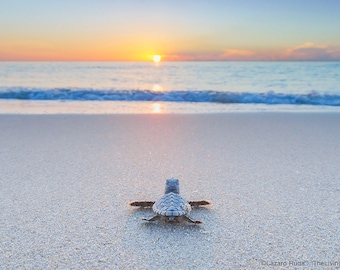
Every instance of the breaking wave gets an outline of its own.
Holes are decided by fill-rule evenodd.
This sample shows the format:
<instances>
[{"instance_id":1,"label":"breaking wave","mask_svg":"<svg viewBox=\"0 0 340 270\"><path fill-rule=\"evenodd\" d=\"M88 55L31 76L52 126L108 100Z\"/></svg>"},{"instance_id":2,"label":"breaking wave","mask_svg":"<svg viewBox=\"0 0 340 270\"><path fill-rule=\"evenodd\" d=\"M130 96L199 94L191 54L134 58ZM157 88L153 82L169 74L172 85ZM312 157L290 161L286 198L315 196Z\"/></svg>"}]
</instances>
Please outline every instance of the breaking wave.
<instances>
[{"instance_id":1,"label":"breaking wave","mask_svg":"<svg viewBox=\"0 0 340 270\"><path fill-rule=\"evenodd\" d=\"M0 87L0 99L40 100L89 101L155 101L178 102L205 102L209 103L242 104L272 104L315 105L340 106L340 95L330 94L321 94L315 91L305 94L287 94L277 93L272 91L264 93L240 92L203 91L170 91L160 92L148 90L105 90L83 89L46 89L26 88L14 87L6 88Z\"/></svg>"}]
</instances>

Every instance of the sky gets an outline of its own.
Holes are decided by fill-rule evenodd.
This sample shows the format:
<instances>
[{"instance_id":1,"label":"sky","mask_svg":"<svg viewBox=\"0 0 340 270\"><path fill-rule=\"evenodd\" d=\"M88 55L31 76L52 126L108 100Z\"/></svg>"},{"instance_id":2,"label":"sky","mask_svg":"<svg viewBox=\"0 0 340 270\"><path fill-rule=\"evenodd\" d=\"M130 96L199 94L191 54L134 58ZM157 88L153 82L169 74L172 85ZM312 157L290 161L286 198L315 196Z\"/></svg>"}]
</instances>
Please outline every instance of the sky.
<instances>
[{"instance_id":1,"label":"sky","mask_svg":"<svg viewBox=\"0 0 340 270\"><path fill-rule=\"evenodd\" d=\"M153 55L162 55L162 61L237 61L300 60L323 61L340 61L340 0L0 0L0 61L151 61Z\"/></svg>"}]
</instances>

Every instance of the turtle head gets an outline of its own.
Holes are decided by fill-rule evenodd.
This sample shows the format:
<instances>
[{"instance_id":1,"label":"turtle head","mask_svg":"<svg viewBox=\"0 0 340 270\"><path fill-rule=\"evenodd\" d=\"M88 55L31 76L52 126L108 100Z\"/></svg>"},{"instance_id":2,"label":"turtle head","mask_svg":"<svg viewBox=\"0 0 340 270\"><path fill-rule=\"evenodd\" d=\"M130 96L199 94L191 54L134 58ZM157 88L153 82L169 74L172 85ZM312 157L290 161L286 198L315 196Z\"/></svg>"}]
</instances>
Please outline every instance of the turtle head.
<instances>
[{"instance_id":1,"label":"turtle head","mask_svg":"<svg viewBox=\"0 0 340 270\"><path fill-rule=\"evenodd\" d=\"M167 179L166 182L165 190L165 194L172 192L179 194L179 181L178 179L170 178L172 179Z\"/></svg>"}]
</instances>

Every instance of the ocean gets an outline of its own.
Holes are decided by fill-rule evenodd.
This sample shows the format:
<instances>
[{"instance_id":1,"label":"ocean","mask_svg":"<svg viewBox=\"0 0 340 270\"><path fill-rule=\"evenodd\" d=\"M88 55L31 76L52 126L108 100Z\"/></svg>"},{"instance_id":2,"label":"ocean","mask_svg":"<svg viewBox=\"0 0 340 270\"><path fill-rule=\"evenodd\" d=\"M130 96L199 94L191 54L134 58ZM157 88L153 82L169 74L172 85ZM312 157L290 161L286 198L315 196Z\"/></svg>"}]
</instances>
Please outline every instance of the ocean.
<instances>
[{"instance_id":1,"label":"ocean","mask_svg":"<svg viewBox=\"0 0 340 270\"><path fill-rule=\"evenodd\" d=\"M340 62L163 62L159 63L143 62L0 62L0 113L136 113L208 113L258 111L340 111Z\"/></svg>"}]
</instances>

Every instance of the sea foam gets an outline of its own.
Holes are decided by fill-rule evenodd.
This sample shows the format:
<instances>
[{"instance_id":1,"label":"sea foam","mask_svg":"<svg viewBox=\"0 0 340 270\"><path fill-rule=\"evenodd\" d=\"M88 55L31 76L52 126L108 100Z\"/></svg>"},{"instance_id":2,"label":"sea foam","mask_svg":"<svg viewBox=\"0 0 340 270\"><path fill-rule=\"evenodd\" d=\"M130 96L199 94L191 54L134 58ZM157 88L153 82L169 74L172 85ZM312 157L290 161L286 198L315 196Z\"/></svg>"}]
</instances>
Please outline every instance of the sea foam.
<instances>
[{"instance_id":1,"label":"sea foam","mask_svg":"<svg viewBox=\"0 0 340 270\"><path fill-rule=\"evenodd\" d=\"M211 103L234 104L287 104L298 105L302 104L307 105L340 106L340 95L334 94L321 94L315 91L305 94L285 94L272 91L260 93L246 92L239 92L201 91L190 90L176 91L165 91L160 92L148 90L107 90L85 89L70 89L66 88L50 89L29 88L19 87L10 87L8 88L0 87L0 99L33 100L52 100L97 101L154 101L177 102L191 102L198 103L202 102Z\"/></svg>"}]
</instances>

